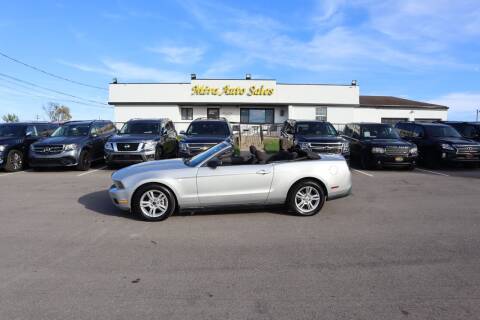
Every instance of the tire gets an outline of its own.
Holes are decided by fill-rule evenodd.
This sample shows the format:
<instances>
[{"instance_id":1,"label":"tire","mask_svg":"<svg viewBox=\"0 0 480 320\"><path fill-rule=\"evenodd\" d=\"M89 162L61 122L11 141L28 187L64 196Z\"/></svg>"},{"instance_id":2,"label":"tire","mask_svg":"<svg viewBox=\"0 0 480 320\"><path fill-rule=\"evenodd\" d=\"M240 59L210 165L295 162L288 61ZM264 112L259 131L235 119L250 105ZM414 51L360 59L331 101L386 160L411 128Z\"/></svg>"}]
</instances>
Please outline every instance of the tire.
<instances>
[{"instance_id":1,"label":"tire","mask_svg":"<svg viewBox=\"0 0 480 320\"><path fill-rule=\"evenodd\" d=\"M85 150L82 150L79 157L77 167L76 165L76 170L81 171L87 171L90 169L91 165L91 156L89 151L84 149Z\"/></svg>"},{"instance_id":2,"label":"tire","mask_svg":"<svg viewBox=\"0 0 480 320\"><path fill-rule=\"evenodd\" d=\"M10 150L7 156L5 166L5 171L10 172L16 172L21 171L24 167L24 157L22 152L18 150Z\"/></svg>"},{"instance_id":3,"label":"tire","mask_svg":"<svg viewBox=\"0 0 480 320\"><path fill-rule=\"evenodd\" d=\"M136 190L132 198L132 213L143 220L148 221L161 221L166 219L175 212L177 204L176 205L176 200L171 191L159 184L151 183L140 187ZM143 202L150 202L150 204L140 204ZM150 200L157 201L156 205Z\"/></svg>"},{"instance_id":4,"label":"tire","mask_svg":"<svg viewBox=\"0 0 480 320\"><path fill-rule=\"evenodd\" d=\"M371 164L369 162L368 156L366 155L367 154L362 152L360 155L360 165L361 169L362 169L366 170L371 169Z\"/></svg>"},{"instance_id":5,"label":"tire","mask_svg":"<svg viewBox=\"0 0 480 320\"><path fill-rule=\"evenodd\" d=\"M163 159L163 149L161 147L157 147L159 148L156 148L155 154L155 158L153 159L158 160Z\"/></svg>"},{"instance_id":6,"label":"tire","mask_svg":"<svg viewBox=\"0 0 480 320\"><path fill-rule=\"evenodd\" d=\"M302 216L311 216L317 214L322 208L325 202L325 195L323 189L319 184L314 181L310 180L306 180L298 183L293 186L290 191L288 199L288 205L290 209L297 215ZM309 202L307 203L303 202L306 200ZM316 195L316 201L314 200Z\"/></svg>"}]
</instances>

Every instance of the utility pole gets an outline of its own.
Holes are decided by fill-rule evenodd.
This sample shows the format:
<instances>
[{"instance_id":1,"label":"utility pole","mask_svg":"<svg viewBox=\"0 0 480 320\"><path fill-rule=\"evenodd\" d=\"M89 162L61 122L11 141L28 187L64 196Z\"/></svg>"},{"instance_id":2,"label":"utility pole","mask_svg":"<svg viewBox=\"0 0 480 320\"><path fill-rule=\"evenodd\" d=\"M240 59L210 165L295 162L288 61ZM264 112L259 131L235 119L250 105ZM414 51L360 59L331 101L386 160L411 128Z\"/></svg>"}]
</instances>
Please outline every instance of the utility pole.
<instances>
[{"instance_id":1,"label":"utility pole","mask_svg":"<svg viewBox=\"0 0 480 320\"><path fill-rule=\"evenodd\" d=\"M477 109L476 112L476 122L480 121L479 120L480 109Z\"/></svg>"}]
</instances>

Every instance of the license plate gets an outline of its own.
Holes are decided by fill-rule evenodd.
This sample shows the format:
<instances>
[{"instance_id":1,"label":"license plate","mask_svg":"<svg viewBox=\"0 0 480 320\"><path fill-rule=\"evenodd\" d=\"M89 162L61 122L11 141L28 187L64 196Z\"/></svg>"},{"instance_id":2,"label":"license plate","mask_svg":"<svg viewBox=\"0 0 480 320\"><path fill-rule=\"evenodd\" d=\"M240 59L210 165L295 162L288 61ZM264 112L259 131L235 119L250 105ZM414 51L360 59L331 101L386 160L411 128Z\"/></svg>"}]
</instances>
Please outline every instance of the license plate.
<instances>
[{"instance_id":1,"label":"license plate","mask_svg":"<svg viewBox=\"0 0 480 320\"><path fill-rule=\"evenodd\" d=\"M395 157L395 161L398 162L403 162L404 160L404 158L402 157Z\"/></svg>"},{"instance_id":2,"label":"license plate","mask_svg":"<svg viewBox=\"0 0 480 320\"><path fill-rule=\"evenodd\" d=\"M468 158L473 158L473 155L471 154L466 154L465 157Z\"/></svg>"}]
</instances>

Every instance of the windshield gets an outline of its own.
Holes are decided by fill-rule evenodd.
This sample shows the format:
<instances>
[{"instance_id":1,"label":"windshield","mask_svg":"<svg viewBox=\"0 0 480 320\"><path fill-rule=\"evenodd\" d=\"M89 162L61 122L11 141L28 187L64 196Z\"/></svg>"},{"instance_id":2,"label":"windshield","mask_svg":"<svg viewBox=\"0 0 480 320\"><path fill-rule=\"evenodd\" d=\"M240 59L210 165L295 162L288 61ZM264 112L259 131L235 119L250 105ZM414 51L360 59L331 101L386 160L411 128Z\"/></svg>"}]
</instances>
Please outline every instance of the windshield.
<instances>
[{"instance_id":1,"label":"windshield","mask_svg":"<svg viewBox=\"0 0 480 320\"><path fill-rule=\"evenodd\" d=\"M64 125L56 129L51 136L54 137L60 137L58 136L67 137L84 136L88 136L90 128L89 124L71 124L67 125Z\"/></svg>"},{"instance_id":2,"label":"windshield","mask_svg":"<svg viewBox=\"0 0 480 320\"><path fill-rule=\"evenodd\" d=\"M159 123L150 122L127 122L122 128L119 134L159 134L160 130L160 126Z\"/></svg>"},{"instance_id":3,"label":"windshield","mask_svg":"<svg viewBox=\"0 0 480 320\"><path fill-rule=\"evenodd\" d=\"M0 137L23 137L25 133L25 128L27 127L23 125L7 124L3 124L5 125L0 125Z\"/></svg>"},{"instance_id":4,"label":"windshield","mask_svg":"<svg viewBox=\"0 0 480 320\"><path fill-rule=\"evenodd\" d=\"M460 138L461 136L455 128L446 125L444 126L437 125L439 126L425 126L426 131L429 137L453 137Z\"/></svg>"},{"instance_id":5,"label":"windshield","mask_svg":"<svg viewBox=\"0 0 480 320\"><path fill-rule=\"evenodd\" d=\"M388 125L383 125L380 124L376 125L372 125L362 126L361 133L362 138L369 139L399 139L399 136L397 132L392 126Z\"/></svg>"},{"instance_id":6,"label":"windshield","mask_svg":"<svg viewBox=\"0 0 480 320\"><path fill-rule=\"evenodd\" d=\"M185 164L191 167L194 167L201 163L215 154L220 151L227 147L228 147L232 148L230 144L226 142L221 142L223 143L218 144L211 148L195 156L190 159L185 159Z\"/></svg>"},{"instance_id":7,"label":"windshield","mask_svg":"<svg viewBox=\"0 0 480 320\"><path fill-rule=\"evenodd\" d=\"M224 122L192 122L188 128L186 134L196 136L194 135L205 136L217 136L228 137L229 133L228 125Z\"/></svg>"},{"instance_id":8,"label":"windshield","mask_svg":"<svg viewBox=\"0 0 480 320\"><path fill-rule=\"evenodd\" d=\"M338 134L334 127L329 123L327 122L312 122L298 123L297 121L296 128L296 133L307 136L337 136Z\"/></svg>"}]
</instances>

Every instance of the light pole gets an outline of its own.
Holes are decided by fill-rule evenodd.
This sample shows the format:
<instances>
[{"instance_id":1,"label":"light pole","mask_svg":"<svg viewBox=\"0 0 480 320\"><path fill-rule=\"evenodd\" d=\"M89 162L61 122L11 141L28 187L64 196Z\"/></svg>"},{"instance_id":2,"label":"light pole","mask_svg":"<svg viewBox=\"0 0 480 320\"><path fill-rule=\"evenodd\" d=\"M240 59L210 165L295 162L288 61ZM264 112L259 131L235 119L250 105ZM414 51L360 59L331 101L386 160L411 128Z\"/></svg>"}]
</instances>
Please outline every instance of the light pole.
<instances>
[{"instance_id":1,"label":"light pole","mask_svg":"<svg viewBox=\"0 0 480 320\"><path fill-rule=\"evenodd\" d=\"M480 109L477 109L476 112L476 122L480 121L479 120Z\"/></svg>"}]
</instances>

